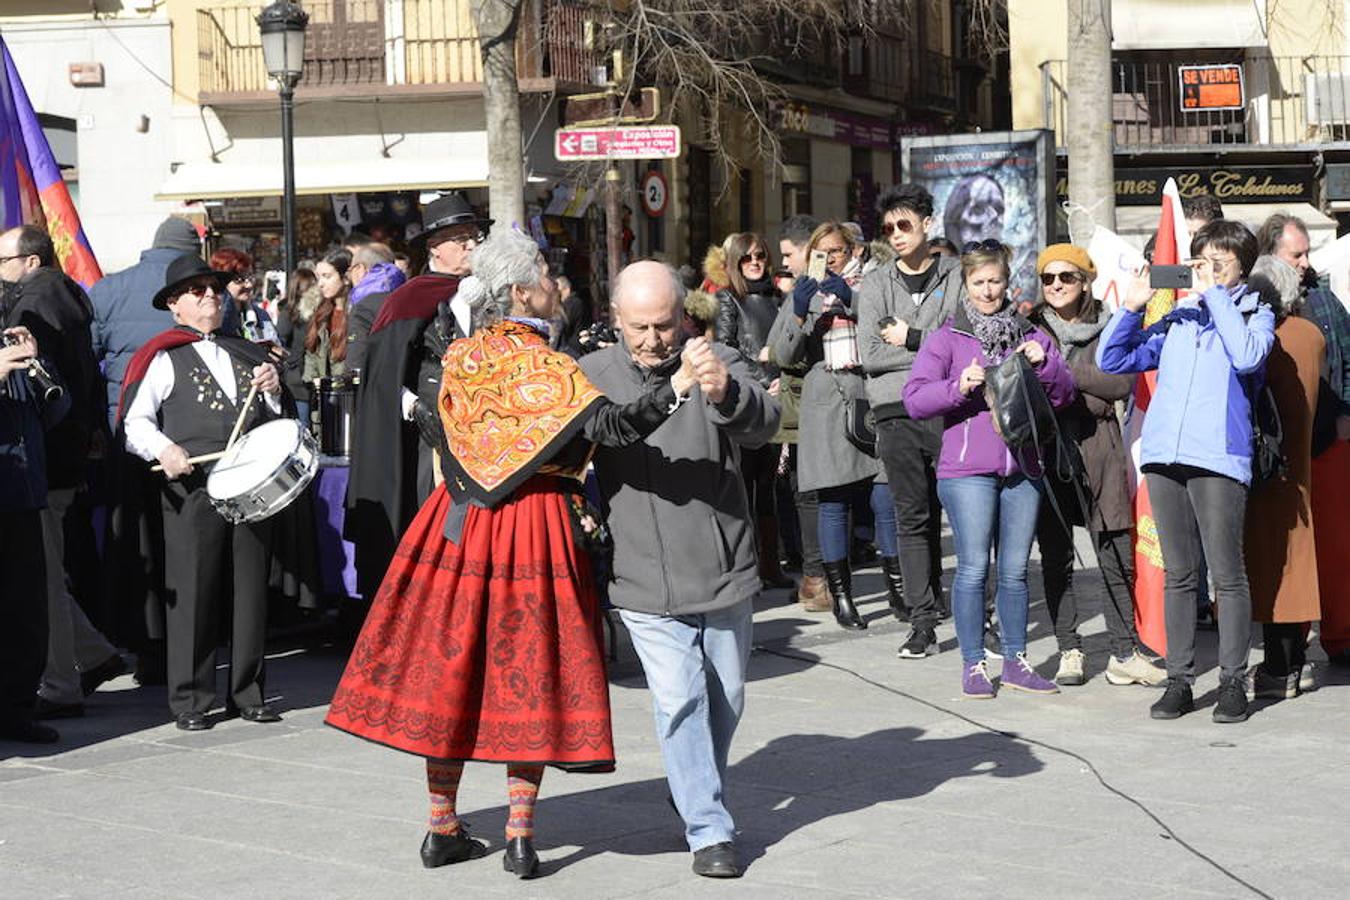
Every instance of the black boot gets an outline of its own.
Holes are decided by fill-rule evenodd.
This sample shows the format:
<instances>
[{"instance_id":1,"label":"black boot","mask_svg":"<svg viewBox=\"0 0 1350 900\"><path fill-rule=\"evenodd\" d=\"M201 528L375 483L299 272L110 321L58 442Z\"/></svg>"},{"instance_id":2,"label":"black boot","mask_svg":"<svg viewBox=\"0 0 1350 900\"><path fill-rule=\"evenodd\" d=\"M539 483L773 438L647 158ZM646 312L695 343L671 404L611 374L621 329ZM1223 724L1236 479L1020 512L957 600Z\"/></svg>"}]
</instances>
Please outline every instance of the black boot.
<instances>
[{"instance_id":1,"label":"black boot","mask_svg":"<svg viewBox=\"0 0 1350 900\"><path fill-rule=\"evenodd\" d=\"M910 622L909 610L905 602L903 594L903 580L898 557L889 557L883 556L881 559L882 569L886 584L890 608L899 622Z\"/></svg>"},{"instance_id":2,"label":"black boot","mask_svg":"<svg viewBox=\"0 0 1350 900\"><path fill-rule=\"evenodd\" d=\"M823 563L828 589L832 600L834 616L841 627L853 630L863 630L867 628L867 624L858 613L852 596L851 569L847 559L832 563Z\"/></svg>"}]
</instances>

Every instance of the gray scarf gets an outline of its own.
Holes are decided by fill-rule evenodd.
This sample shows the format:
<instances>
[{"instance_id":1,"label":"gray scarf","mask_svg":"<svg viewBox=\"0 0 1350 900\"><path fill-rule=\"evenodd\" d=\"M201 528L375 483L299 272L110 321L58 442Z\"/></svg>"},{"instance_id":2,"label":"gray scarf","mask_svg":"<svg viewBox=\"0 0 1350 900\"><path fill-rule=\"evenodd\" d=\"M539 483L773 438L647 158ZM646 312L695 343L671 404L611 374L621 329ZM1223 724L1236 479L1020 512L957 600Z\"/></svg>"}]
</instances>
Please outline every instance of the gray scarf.
<instances>
[{"instance_id":1,"label":"gray scarf","mask_svg":"<svg viewBox=\"0 0 1350 900\"><path fill-rule=\"evenodd\" d=\"M1064 320L1048 303L1042 306L1042 321L1052 333L1061 347L1073 346L1082 347L1091 343L1104 328L1108 319L1098 314L1096 322L1072 322Z\"/></svg>"},{"instance_id":2,"label":"gray scarf","mask_svg":"<svg viewBox=\"0 0 1350 900\"><path fill-rule=\"evenodd\" d=\"M993 314L982 314L968 299L963 297L963 305L972 327L972 332L979 341L985 355L993 365L1000 363L1021 343L1024 332L1021 318L1017 314L1014 304L1006 299L1003 306Z\"/></svg>"}]
</instances>

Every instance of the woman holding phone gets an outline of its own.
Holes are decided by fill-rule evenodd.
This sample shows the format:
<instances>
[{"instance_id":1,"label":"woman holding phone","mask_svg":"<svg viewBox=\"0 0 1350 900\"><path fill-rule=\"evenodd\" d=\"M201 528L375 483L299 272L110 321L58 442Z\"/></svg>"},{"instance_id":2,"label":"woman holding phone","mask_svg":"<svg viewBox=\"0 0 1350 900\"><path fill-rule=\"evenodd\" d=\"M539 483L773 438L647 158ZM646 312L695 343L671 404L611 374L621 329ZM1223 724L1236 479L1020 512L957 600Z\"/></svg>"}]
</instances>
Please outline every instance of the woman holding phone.
<instances>
[{"instance_id":1,"label":"woman holding phone","mask_svg":"<svg viewBox=\"0 0 1350 900\"><path fill-rule=\"evenodd\" d=\"M1221 723L1245 722L1248 712L1244 684L1251 630L1251 598L1243 554L1243 530L1253 451L1250 398L1274 341L1274 313L1245 282L1259 254L1256 238L1242 223L1218 219L1202 228L1191 242L1193 288L1166 317L1146 328L1143 313L1152 295L1146 272L1141 274L1102 333L1096 357L1100 369L1111 374L1158 370L1156 387L1143 424L1141 458L1165 567L1164 593L1167 682L1165 695L1151 706L1151 717L1170 720L1193 710L1195 619L1202 549L1219 597L1220 688L1212 719Z\"/></svg>"}]
</instances>

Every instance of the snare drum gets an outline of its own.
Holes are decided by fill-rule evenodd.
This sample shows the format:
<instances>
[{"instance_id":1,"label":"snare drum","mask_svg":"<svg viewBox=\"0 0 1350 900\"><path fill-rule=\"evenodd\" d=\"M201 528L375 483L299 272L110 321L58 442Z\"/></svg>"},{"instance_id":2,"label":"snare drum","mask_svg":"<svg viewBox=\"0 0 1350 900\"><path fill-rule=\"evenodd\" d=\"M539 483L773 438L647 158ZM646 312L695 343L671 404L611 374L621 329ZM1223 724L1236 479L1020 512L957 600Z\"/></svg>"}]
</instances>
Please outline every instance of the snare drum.
<instances>
[{"instance_id":1,"label":"snare drum","mask_svg":"<svg viewBox=\"0 0 1350 900\"><path fill-rule=\"evenodd\" d=\"M355 404L355 387L344 378L322 378L316 379L311 388L312 405L317 414L318 426L317 430L320 452L327 457L349 458L352 438L352 427Z\"/></svg>"},{"instance_id":2,"label":"snare drum","mask_svg":"<svg viewBox=\"0 0 1350 900\"><path fill-rule=\"evenodd\" d=\"M314 477L319 467L318 448L312 435L296 419L281 419L265 423L244 434L216 464L207 479L207 492L211 504L228 521L234 524L260 521L278 513L296 499Z\"/></svg>"}]
</instances>

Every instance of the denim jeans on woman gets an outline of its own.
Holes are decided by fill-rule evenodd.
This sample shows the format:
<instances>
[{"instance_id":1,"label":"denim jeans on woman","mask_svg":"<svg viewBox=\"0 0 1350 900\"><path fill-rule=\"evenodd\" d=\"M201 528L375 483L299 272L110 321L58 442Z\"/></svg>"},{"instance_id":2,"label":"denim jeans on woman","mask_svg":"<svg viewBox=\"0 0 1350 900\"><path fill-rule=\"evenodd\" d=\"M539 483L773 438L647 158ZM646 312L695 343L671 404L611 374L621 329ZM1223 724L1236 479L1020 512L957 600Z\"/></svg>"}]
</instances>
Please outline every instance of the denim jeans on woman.
<instances>
[{"instance_id":1,"label":"denim jeans on woman","mask_svg":"<svg viewBox=\"0 0 1350 900\"><path fill-rule=\"evenodd\" d=\"M1040 485L1019 474L1012 476L983 475L938 479L938 493L953 531L957 555L957 568L952 590L952 612L963 660L967 665L984 660L985 585L988 573L990 554L997 538L997 593L995 601L1003 653L1009 657L1025 650L1029 599L1027 579L1028 562L1041 502Z\"/></svg>"},{"instance_id":2,"label":"denim jeans on woman","mask_svg":"<svg viewBox=\"0 0 1350 900\"><path fill-rule=\"evenodd\" d=\"M883 557L896 557L898 553L895 507L889 487L886 483L868 480L819 490L819 536L822 560L827 563L840 562L849 558L851 540L850 511L854 504L868 503L873 513L876 544Z\"/></svg>"}]
</instances>

